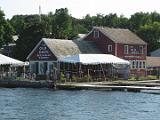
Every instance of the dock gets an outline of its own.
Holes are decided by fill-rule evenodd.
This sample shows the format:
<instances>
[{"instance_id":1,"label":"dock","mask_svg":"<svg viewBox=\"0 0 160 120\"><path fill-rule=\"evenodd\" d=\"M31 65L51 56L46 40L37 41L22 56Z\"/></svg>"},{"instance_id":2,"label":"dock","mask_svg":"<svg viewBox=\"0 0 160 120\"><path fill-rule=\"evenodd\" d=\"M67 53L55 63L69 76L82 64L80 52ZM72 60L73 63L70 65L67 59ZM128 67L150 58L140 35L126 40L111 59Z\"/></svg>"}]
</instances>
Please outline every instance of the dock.
<instances>
[{"instance_id":1,"label":"dock","mask_svg":"<svg viewBox=\"0 0 160 120\"><path fill-rule=\"evenodd\" d=\"M110 83L65 83L57 84L56 87L57 89L70 90L84 90L82 89L87 90L105 90L116 91L120 91L137 92L141 92L143 90L150 90L154 91L152 90L160 91L160 83L146 82L148 83L138 82L130 82L132 83L126 82L121 82L123 83L117 82L112 82ZM160 82L160 80L157 81Z\"/></svg>"},{"instance_id":2,"label":"dock","mask_svg":"<svg viewBox=\"0 0 160 120\"><path fill-rule=\"evenodd\" d=\"M92 82L78 83L74 82L61 83L57 83L53 81L41 80L42 81L28 80L16 80L12 79L14 80L0 80L0 87L15 88L15 87L30 88L49 88L57 90L99 90L116 91L121 91L136 92L140 92L144 90L151 91L159 91L160 93L160 80L155 80L137 81L114 81L96 82Z\"/></svg>"}]
</instances>

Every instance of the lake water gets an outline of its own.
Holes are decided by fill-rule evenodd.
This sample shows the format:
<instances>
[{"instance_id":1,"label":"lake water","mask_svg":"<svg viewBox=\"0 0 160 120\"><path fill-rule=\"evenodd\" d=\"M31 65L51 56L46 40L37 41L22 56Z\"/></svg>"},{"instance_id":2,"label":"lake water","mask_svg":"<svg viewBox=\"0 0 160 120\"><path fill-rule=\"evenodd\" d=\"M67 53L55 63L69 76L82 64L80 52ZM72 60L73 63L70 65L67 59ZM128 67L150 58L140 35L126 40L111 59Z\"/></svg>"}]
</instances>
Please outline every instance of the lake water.
<instances>
[{"instance_id":1,"label":"lake water","mask_svg":"<svg viewBox=\"0 0 160 120\"><path fill-rule=\"evenodd\" d=\"M65 91L61 90L55 91L47 89L34 89L16 88L12 89L4 88L0 88L0 120L156 120L160 119L160 94L140 93L129 92L101 91L84 90L78 91Z\"/></svg>"}]
</instances>

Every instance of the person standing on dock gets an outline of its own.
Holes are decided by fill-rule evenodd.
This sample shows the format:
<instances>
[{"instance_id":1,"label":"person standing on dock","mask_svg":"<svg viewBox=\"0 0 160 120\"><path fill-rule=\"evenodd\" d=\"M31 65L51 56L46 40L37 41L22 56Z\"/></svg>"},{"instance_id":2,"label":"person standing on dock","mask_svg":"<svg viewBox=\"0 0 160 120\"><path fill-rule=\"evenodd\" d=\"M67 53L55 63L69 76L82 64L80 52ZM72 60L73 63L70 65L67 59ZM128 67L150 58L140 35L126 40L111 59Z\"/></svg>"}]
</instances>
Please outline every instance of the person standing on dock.
<instances>
[{"instance_id":1,"label":"person standing on dock","mask_svg":"<svg viewBox=\"0 0 160 120\"><path fill-rule=\"evenodd\" d=\"M54 67L53 72L53 79L55 82L58 78L57 73L57 69L58 68Z\"/></svg>"}]
</instances>

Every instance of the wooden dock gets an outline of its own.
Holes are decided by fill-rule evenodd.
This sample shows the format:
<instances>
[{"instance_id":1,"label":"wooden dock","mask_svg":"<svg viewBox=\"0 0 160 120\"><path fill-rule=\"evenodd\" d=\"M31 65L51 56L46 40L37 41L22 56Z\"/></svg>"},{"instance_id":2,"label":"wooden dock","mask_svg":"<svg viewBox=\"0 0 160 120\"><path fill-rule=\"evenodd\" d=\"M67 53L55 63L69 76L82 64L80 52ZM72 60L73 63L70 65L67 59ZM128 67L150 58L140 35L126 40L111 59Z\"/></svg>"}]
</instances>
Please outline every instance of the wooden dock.
<instances>
[{"instance_id":1,"label":"wooden dock","mask_svg":"<svg viewBox=\"0 0 160 120\"><path fill-rule=\"evenodd\" d=\"M142 90L153 90L160 91L160 84L158 83L136 83L138 84L134 83L130 84L127 83L122 85L123 84L95 84L79 83L74 83L70 84L66 83L68 84L57 84L57 86L55 86L59 89L76 90L88 89L87 90L89 89L92 90L90 89L95 90L108 90L117 91L115 90L120 91L125 91L140 92Z\"/></svg>"}]
</instances>

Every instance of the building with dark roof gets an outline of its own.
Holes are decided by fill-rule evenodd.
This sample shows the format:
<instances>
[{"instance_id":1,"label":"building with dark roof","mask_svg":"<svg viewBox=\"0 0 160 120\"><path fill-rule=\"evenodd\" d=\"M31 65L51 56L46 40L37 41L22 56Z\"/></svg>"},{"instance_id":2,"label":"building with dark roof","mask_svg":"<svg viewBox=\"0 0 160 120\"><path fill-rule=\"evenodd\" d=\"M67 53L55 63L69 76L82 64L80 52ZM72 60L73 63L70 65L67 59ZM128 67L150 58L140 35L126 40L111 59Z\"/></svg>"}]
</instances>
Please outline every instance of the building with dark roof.
<instances>
[{"instance_id":1,"label":"building with dark roof","mask_svg":"<svg viewBox=\"0 0 160 120\"><path fill-rule=\"evenodd\" d=\"M159 49L155 49L157 50L151 52L151 56L154 57L160 57L160 47Z\"/></svg>"},{"instance_id":2,"label":"building with dark roof","mask_svg":"<svg viewBox=\"0 0 160 120\"><path fill-rule=\"evenodd\" d=\"M12 54L14 47L15 49L16 44L14 43L8 43L10 44L6 44L2 45L1 51L2 49L2 54L7 55L5 56L14 57L12 55L14 54Z\"/></svg>"},{"instance_id":3,"label":"building with dark roof","mask_svg":"<svg viewBox=\"0 0 160 120\"><path fill-rule=\"evenodd\" d=\"M31 69L33 73L45 75L43 74L46 74L47 70L51 71L52 70L55 65L56 67L57 61L58 59L71 55L75 55L83 53L88 54L86 53L95 54L100 54L101 52L96 46L95 42L89 41L75 40L71 40L53 39L43 38L35 47L32 51L28 56L27 58L30 62L30 69Z\"/></svg>"},{"instance_id":4,"label":"building with dark roof","mask_svg":"<svg viewBox=\"0 0 160 120\"><path fill-rule=\"evenodd\" d=\"M143 73L145 73L142 71L145 71L146 67L146 63L147 47L147 43L145 42L135 34L129 30L127 29L112 28L104 27L94 27L90 33L84 37L84 40L87 41L93 41L95 42L102 53L111 54L115 55L116 56L130 61L131 65L132 72L134 73L138 70L137 69Z\"/></svg>"}]
</instances>

